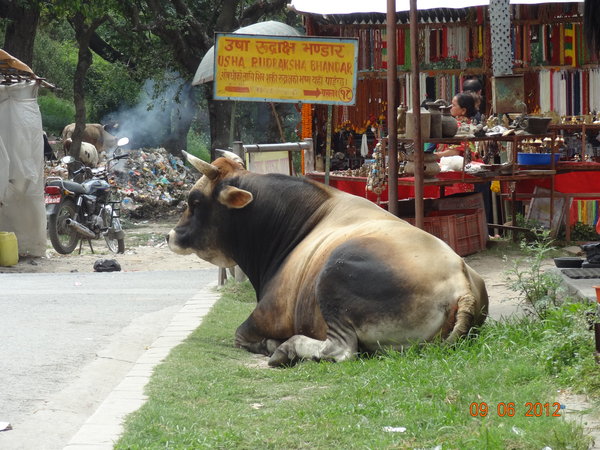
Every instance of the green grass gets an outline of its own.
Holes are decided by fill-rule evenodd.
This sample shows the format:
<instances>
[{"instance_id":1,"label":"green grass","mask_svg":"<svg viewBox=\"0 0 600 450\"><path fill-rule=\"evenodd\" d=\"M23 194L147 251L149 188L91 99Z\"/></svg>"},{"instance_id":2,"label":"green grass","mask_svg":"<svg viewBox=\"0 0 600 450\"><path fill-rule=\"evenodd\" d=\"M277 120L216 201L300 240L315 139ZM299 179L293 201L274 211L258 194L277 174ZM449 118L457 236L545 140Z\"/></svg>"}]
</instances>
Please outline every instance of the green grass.
<instances>
[{"instance_id":1,"label":"green grass","mask_svg":"<svg viewBox=\"0 0 600 450\"><path fill-rule=\"evenodd\" d=\"M288 369L266 369L263 358L232 346L235 329L253 309L253 293L248 283L241 286L229 287L199 328L157 368L147 388L149 402L127 419L124 433L115 448L142 449L167 448L272 448L277 449L318 448L431 448L440 445L445 449L564 448L585 449L588 444L580 426L559 417L525 417L527 402L553 403L557 401L557 390L566 388L598 395L600 383L593 357L593 337L582 319L590 305L572 304L552 311L543 322L527 318L502 323L488 321L477 338L463 341L453 348L434 344L342 363L305 362ZM490 413L485 417L472 417L469 408L474 403L487 403ZM514 417L498 416L497 405L514 402ZM387 432L384 427L406 427L405 432Z\"/></svg>"}]
</instances>

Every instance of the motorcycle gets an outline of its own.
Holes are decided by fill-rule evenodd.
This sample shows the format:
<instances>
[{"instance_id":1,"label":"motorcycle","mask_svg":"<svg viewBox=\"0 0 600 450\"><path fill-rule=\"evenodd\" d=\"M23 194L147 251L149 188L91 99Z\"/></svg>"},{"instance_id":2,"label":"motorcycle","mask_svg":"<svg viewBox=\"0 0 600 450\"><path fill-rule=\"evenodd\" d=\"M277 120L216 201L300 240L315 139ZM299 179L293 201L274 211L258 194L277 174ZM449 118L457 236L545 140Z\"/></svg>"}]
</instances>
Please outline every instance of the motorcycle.
<instances>
[{"instance_id":1,"label":"motorcycle","mask_svg":"<svg viewBox=\"0 0 600 450\"><path fill-rule=\"evenodd\" d=\"M121 159L130 157L120 149L130 141L125 137L118 140L117 145L112 157L108 159L104 168L92 169L77 161L72 156L66 156L61 160L68 165L79 164L79 168L72 171L72 180L64 180L59 177L47 177L45 188L45 198L48 234L53 247L59 254L69 254L73 252L78 244L83 245L83 239L87 240L93 253L92 239L104 239L110 251L114 253L125 253L124 234L120 221L120 200L116 191L116 187L108 182L111 164Z\"/></svg>"}]
</instances>

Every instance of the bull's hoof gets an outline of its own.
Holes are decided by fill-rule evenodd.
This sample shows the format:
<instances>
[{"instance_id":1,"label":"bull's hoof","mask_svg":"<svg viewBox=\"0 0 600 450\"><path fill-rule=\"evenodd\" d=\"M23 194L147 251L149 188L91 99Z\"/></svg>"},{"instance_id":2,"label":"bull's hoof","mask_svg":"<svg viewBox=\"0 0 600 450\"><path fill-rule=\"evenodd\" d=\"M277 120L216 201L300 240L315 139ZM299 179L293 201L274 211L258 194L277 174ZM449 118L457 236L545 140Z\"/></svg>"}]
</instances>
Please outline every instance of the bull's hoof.
<instances>
[{"instance_id":1,"label":"bull's hoof","mask_svg":"<svg viewBox=\"0 0 600 450\"><path fill-rule=\"evenodd\" d=\"M282 349L277 349L273 354L269 360L267 364L271 367L276 367L291 366L296 362L292 360L286 352L281 350Z\"/></svg>"}]
</instances>

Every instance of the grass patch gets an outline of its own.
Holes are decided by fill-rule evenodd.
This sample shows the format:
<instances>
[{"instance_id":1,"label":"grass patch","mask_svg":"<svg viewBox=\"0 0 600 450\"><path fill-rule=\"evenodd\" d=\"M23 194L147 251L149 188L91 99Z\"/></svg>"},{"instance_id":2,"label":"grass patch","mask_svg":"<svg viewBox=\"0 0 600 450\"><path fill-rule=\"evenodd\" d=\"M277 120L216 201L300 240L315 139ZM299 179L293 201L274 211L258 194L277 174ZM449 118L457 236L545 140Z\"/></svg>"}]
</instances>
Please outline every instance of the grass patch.
<instances>
[{"instance_id":1,"label":"grass patch","mask_svg":"<svg viewBox=\"0 0 600 450\"><path fill-rule=\"evenodd\" d=\"M559 417L526 417L526 402L555 403L558 389L565 388L598 394L598 373L593 358L593 338L583 319L593 305L569 304L549 312L543 321L528 317L506 322L488 321L477 338L463 341L453 348L434 344L342 363L305 362L288 369L265 368L265 359L232 346L234 331L254 308L254 293L248 283L228 288L198 329L157 368L147 388L149 400L141 409L128 417L124 434L115 449L192 448L431 448L435 447L468 449L495 448L589 448L580 426ZM487 402L489 410L486 417L470 415L470 404ZM498 415L498 404L514 402L514 417Z\"/></svg>"}]
</instances>

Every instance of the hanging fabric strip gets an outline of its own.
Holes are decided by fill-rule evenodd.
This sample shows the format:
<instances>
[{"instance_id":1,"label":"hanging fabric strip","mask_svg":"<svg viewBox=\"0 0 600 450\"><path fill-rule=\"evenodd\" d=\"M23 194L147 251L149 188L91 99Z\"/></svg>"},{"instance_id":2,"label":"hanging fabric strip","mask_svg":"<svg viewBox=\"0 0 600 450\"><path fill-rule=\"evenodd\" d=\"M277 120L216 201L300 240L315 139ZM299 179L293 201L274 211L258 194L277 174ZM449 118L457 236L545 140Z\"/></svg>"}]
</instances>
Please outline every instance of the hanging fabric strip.
<instances>
[{"instance_id":1,"label":"hanging fabric strip","mask_svg":"<svg viewBox=\"0 0 600 450\"><path fill-rule=\"evenodd\" d=\"M408 71L405 75L406 89L406 104L408 109L412 109L413 102L412 97L412 74Z\"/></svg>"},{"instance_id":2,"label":"hanging fabric strip","mask_svg":"<svg viewBox=\"0 0 600 450\"><path fill-rule=\"evenodd\" d=\"M573 56L572 67L578 67L582 60L581 59L580 51L579 30L580 28L578 24L572 24L573 30Z\"/></svg>"},{"instance_id":3,"label":"hanging fabric strip","mask_svg":"<svg viewBox=\"0 0 600 450\"><path fill-rule=\"evenodd\" d=\"M430 37L428 39L424 39L424 58L423 62L428 65L435 57L435 40L434 33L435 35L435 30L432 31L429 27L425 27L425 35ZM433 56L432 54L433 51Z\"/></svg>"},{"instance_id":4,"label":"hanging fabric strip","mask_svg":"<svg viewBox=\"0 0 600 450\"><path fill-rule=\"evenodd\" d=\"M398 28L397 31L397 64L399 67L404 65L404 29L402 28Z\"/></svg>"},{"instance_id":5,"label":"hanging fabric strip","mask_svg":"<svg viewBox=\"0 0 600 450\"><path fill-rule=\"evenodd\" d=\"M550 92L550 111L555 111L554 104L555 106L554 99L554 72L553 74L551 70L550 72L550 77L549 82L550 90L547 92Z\"/></svg>"},{"instance_id":6,"label":"hanging fabric strip","mask_svg":"<svg viewBox=\"0 0 600 450\"><path fill-rule=\"evenodd\" d=\"M388 62L387 39L387 29L385 28L383 29L382 29L380 34L381 44L381 56L380 67L383 69L387 70L388 66Z\"/></svg>"},{"instance_id":7,"label":"hanging fabric strip","mask_svg":"<svg viewBox=\"0 0 600 450\"><path fill-rule=\"evenodd\" d=\"M551 78L551 72L547 70L540 71L540 76L543 81L540 91L542 93L550 93L550 95L540 95L540 105L542 112L551 111L553 110L552 101Z\"/></svg>"},{"instance_id":8,"label":"hanging fabric strip","mask_svg":"<svg viewBox=\"0 0 600 450\"><path fill-rule=\"evenodd\" d=\"M542 56L542 61L546 63L548 62L547 43L547 27L544 23L543 25L541 25L540 37Z\"/></svg>"},{"instance_id":9,"label":"hanging fabric strip","mask_svg":"<svg viewBox=\"0 0 600 450\"><path fill-rule=\"evenodd\" d=\"M427 90L426 89L427 81L426 83L427 78L427 74L423 72L420 72L419 77L420 93L421 95L420 104L424 98L425 98Z\"/></svg>"},{"instance_id":10,"label":"hanging fabric strip","mask_svg":"<svg viewBox=\"0 0 600 450\"><path fill-rule=\"evenodd\" d=\"M523 25L523 53L522 57L523 61L523 67L529 66L531 59L530 49L531 37L530 29L529 25Z\"/></svg>"},{"instance_id":11,"label":"hanging fabric strip","mask_svg":"<svg viewBox=\"0 0 600 450\"><path fill-rule=\"evenodd\" d=\"M581 70L581 109L583 114L587 114L590 112L589 107L588 97L589 93L589 89L588 85L589 81L588 72L585 70Z\"/></svg>"},{"instance_id":12,"label":"hanging fabric strip","mask_svg":"<svg viewBox=\"0 0 600 450\"><path fill-rule=\"evenodd\" d=\"M559 99L560 105L561 105L560 110L562 114L568 114L567 109L567 103L568 97L566 94L568 90L567 85L567 80L566 73L562 71L562 75L560 78L560 90L559 90L562 94Z\"/></svg>"},{"instance_id":13,"label":"hanging fabric strip","mask_svg":"<svg viewBox=\"0 0 600 450\"><path fill-rule=\"evenodd\" d=\"M405 33L405 62L404 66L408 68L410 68L412 63L411 60L411 40L410 35L409 33Z\"/></svg>"},{"instance_id":14,"label":"hanging fabric strip","mask_svg":"<svg viewBox=\"0 0 600 450\"><path fill-rule=\"evenodd\" d=\"M598 92L596 91L597 75L597 69L592 69L587 72L588 80L588 111L593 112L598 110L594 95Z\"/></svg>"},{"instance_id":15,"label":"hanging fabric strip","mask_svg":"<svg viewBox=\"0 0 600 450\"><path fill-rule=\"evenodd\" d=\"M560 50L559 63L557 63L561 66L565 64L565 55L564 53L565 49L564 44L564 24L560 23L562 24L559 24L559 52Z\"/></svg>"},{"instance_id":16,"label":"hanging fabric strip","mask_svg":"<svg viewBox=\"0 0 600 450\"><path fill-rule=\"evenodd\" d=\"M552 25L551 32L551 59L550 61L551 65L558 66L560 63L560 39L559 35L560 31L560 27L557 25Z\"/></svg>"},{"instance_id":17,"label":"hanging fabric strip","mask_svg":"<svg viewBox=\"0 0 600 450\"><path fill-rule=\"evenodd\" d=\"M456 53L454 52L455 44L454 40L455 38L456 33L454 32L458 29L456 27L452 27L452 28L446 30L446 42L445 57L450 57L454 58L456 57Z\"/></svg>"},{"instance_id":18,"label":"hanging fabric strip","mask_svg":"<svg viewBox=\"0 0 600 450\"><path fill-rule=\"evenodd\" d=\"M449 55L448 54L448 29L449 28L445 27L442 30L442 57L446 59Z\"/></svg>"},{"instance_id":19,"label":"hanging fabric strip","mask_svg":"<svg viewBox=\"0 0 600 450\"><path fill-rule=\"evenodd\" d=\"M563 65L569 65L574 66L575 57L574 46L574 34L573 25L569 23L563 25L564 41L563 39L564 53L564 58Z\"/></svg>"}]
</instances>

